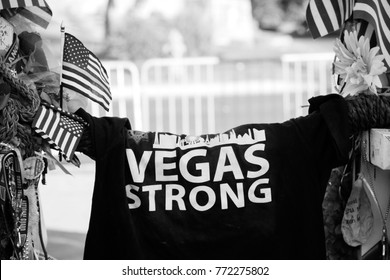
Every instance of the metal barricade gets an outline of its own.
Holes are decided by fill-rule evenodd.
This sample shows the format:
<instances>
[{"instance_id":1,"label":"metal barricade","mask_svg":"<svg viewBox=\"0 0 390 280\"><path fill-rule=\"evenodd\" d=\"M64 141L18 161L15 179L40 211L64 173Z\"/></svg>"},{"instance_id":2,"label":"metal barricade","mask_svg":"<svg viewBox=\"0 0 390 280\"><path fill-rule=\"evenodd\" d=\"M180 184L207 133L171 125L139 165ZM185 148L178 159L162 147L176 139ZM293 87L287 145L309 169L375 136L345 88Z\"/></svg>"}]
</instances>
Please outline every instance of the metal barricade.
<instances>
[{"instance_id":1,"label":"metal barricade","mask_svg":"<svg viewBox=\"0 0 390 280\"><path fill-rule=\"evenodd\" d=\"M113 98L110 111L106 112L96 104L90 104L90 112L96 116L116 116L129 118L132 124L133 129L144 131L166 131L174 133L198 134L220 132L240 124L251 122L263 123L268 122L278 122L306 114L306 105L309 98L319 94L327 94L334 91L334 83L331 73L333 56L332 52L318 54L292 54L284 55L279 59L265 59L245 61L222 61L215 57L175 58L162 58L148 60L138 66L130 61L104 61L103 63L109 75Z\"/></svg>"},{"instance_id":2,"label":"metal barricade","mask_svg":"<svg viewBox=\"0 0 390 280\"><path fill-rule=\"evenodd\" d=\"M332 75L332 64L334 57L334 53L316 53L306 54L287 54L282 56L283 79L286 84L289 85L289 89L284 92L283 103L284 119L306 115L308 105L307 100L314 96L322 94L328 94L334 91L335 84Z\"/></svg>"}]
</instances>

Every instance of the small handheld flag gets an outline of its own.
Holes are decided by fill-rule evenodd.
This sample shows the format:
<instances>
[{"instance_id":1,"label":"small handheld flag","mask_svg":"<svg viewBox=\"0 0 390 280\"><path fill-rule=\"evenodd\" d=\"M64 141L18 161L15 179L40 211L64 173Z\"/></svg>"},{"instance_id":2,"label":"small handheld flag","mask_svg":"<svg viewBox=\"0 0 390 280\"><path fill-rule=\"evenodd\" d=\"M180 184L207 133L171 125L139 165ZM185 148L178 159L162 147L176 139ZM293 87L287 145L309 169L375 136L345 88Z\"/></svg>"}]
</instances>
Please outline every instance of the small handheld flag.
<instances>
[{"instance_id":1,"label":"small handheld flag","mask_svg":"<svg viewBox=\"0 0 390 280\"><path fill-rule=\"evenodd\" d=\"M87 97L93 101L99 104L107 111L109 110L109 106L112 99L110 90L109 79L106 71L99 59L90 51L75 37L65 32L65 39L63 53L62 80L62 87L74 91Z\"/></svg>"},{"instance_id":2,"label":"small handheld flag","mask_svg":"<svg viewBox=\"0 0 390 280\"><path fill-rule=\"evenodd\" d=\"M76 119L78 117L51 105L41 105L38 110L32 125L37 133L44 139L46 139L53 148L61 150L69 160L71 160L83 133L85 125L84 121Z\"/></svg>"}]
</instances>

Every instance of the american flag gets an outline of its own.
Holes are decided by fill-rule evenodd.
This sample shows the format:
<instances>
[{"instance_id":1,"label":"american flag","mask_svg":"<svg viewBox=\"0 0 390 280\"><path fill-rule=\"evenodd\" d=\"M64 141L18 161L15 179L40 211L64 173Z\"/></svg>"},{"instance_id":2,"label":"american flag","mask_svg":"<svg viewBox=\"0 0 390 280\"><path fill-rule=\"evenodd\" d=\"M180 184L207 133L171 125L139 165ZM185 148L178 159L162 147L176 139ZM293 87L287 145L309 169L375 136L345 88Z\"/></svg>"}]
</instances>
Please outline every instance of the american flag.
<instances>
[{"instance_id":1,"label":"american flag","mask_svg":"<svg viewBox=\"0 0 390 280\"><path fill-rule=\"evenodd\" d=\"M390 0L357 0L354 9L353 15L355 19L360 19L364 20L374 27L377 42L385 59L385 63L388 69L390 65L390 53L389 55L390 47Z\"/></svg>"},{"instance_id":2,"label":"american flag","mask_svg":"<svg viewBox=\"0 0 390 280\"><path fill-rule=\"evenodd\" d=\"M63 57L62 76L62 87L72 90L89 98L103 107L107 112L109 109L110 102L112 98L110 90L109 79L105 69L97 57L90 51L75 37L65 32L65 37Z\"/></svg>"},{"instance_id":3,"label":"american flag","mask_svg":"<svg viewBox=\"0 0 390 280\"><path fill-rule=\"evenodd\" d=\"M361 24L358 24L357 29L358 33L370 39L371 47L377 44L380 48L382 53L385 57L385 64L389 69L390 63L390 0L311 0L307 8L306 15L307 23L313 38L322 37L340 29L351 16L355 20L359 20Z\"/></svg>"},{"instance_id":4,"label":"american flag","mask_svg":"<svg viewBox=\"0 0 390 280\"><path fill-rule=\"evenodd\" d=\"M351 16L353 9L354 4L355 0L311 0L308 5L306 13L306 17L307 23L313 38L323 37L324 36L340 29L344 24L347 19Z\"/></svg>"},{"instance_id":5,"label":"american flag","mask_svg":"<svg viewBox=\"0 0 390 280\"><path fill-rule=\"evenodd\" d=\"M370 39L370 46L372 47L377 46L377 42L376 38L375 31L374 27L366 21L362 20L364 21L361 21L357 22L356 27L356 29L358 33L358 38L360 38L360 36L363 36Z\"/></svg>"},{"instance_id":6,"label":"american flag","mask_svg":"<svg viewBox=\"0 0 390 280\"><path fill-rule=\"evenodd\" d=\"M68 113L52 106L41 105L37 112L32 125L35 129L36 132L49 142L53 147L61 150L65 154L67 158L71 160L83 133L84 127L84 122L75 120Z\"/></svg>"},{"instance_id":7,"label":"american flag","mask_svg":"<svg viewBox=\"0 0 390 280\"><path fill-rule=\"evenodd\" d=\"M23 18L41 27L46 28L50 22L52 16L52 12L46 1L42 0L0 0L0 15L7 19L8 19L16 15L20 15Z\"/></svg>"}]
</instances>

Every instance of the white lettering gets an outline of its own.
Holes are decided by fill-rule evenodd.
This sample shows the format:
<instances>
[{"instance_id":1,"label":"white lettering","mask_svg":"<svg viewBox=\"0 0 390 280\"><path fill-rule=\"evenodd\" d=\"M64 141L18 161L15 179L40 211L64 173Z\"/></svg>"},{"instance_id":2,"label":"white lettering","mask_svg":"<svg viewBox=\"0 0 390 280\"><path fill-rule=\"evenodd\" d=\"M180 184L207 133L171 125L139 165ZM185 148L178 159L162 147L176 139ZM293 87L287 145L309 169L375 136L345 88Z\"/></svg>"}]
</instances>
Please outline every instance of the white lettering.
<instances>
[{"instance_id":1,"label":"white lettering","mask_svg":"<svg viewBox=\"0 0 390 280\"><path fill-rule=\"evenodd\" d=\"M221 204L221 208L224 209L228 209L228 201L227 197L229 197L236 206L238 208L243 208L245 205L245 200L244 196L243 183L237 183L236 185L237 191L237 195L226 182L220 185Z\"/></svg>"},{"instance_id":2,"label":"white lettering","mask_svg":"<svg viewBox=\"0 0 390 280\"><path fill-rule=\"evenodd\" d=\"M167 163L164 162L164 158L175 158L176 156L176 151L159 151L159 150L155 152L155 165L156 177L156 181L177 181L178 179L178 175L165 175L164 172L166 170L172 170L176 168L176 164L175 162Z\"/></svg>"},{"instance_id":3,"label":"white lettering","mask_svg":"<svg viewBox=\"0 0 390 280\"><path fill-rule=\"evenodd\" d=\"M237 159L233 149L231 146L224 146L226 147L221 147L215 174L214 181L217 182L221 181L225 172L233 172L234 177L236 180L239 179L243 179L244 177ZM225 166L227 158L230 164Z\"/></svg>"},{"instance_id":4,"label":"white lettering","mask_svg":"<svg viewBox=\"0 0 390 280\"><path fill-rule=\"evenodd\" d=\"M137 192L139 191L139 187L134 185L133 185L130 184L125 186L126 192L127 197L133 200L133 203L129 203L128 205L129 209L135 209L141 206L141 201L139 197L136 194L132 193L132 190L134 190Z\"/></svg>"},{"instance_id":5,"label":"white lettering","mask_svg":"<svg viewBox=\"0 0 390 280\"><path fill-rule=\"evenodd\" d=\"M267 159L262 156L265 147L265 143L256 143L246 148L245 152L235 150L235 146L222 146L209 155L210 150L203 148L186 150L182 156L178 157L177 150L161 150L143 151L142 155L136 155L132 149L127 149L126 153L131 175L134 185L130 184L125 186L129 209L136 209L142 206L152 211L162 210L171 211L175 210L186 211L189 206L198 211L206 211L215 206L217 201L223 211L230 207L243 208L248 202L255 203L268 203L272 201L272 193L269 184L269 178L261 178L270 170L270 165ZM153 155L154 162L149 164ZM193 187L192 183L198 185ZM240 149L245 149L241 145ZM235 153L240 153L240 157ZM243 165L239 164L243 160ZM154 178L147 177L152 175ZM147 183L151 185L142 185Z\"/></svg>"},{"instance_id":6,"label":"white lettering","mask_svg":"<svg viewBox=\"0 0 390 280\"><path fill-rule=\"evenodd\" d=\"M268 184L269 183L269 179L263 178L264 179L259 179L254 182L251 186L248 191L248 197L251 202L256 203L267 203L272 201L271 193L271 189L269 188L262 188L260 189L260 193L263 194L263 197L259 197L255 195L255 193L257 186L264 184Z\"/></svg>"},{"instance_id":7,"label":"white lettering","mask_svg":"<svg viewBox=\"0 0 390 280\"><path fill-rule=\"evenodd\" d=\"M152 154L152 151L144 151L144 152L138 166L137 161L135 155L132 149L126 149L126 153L130 170L130 172L135 183L143 183L145 178L145 171L149 161Z\"/></svg>"},{"instance_id":8,"label":"white lettering","mask_svg":"<svg viewBox=\"0 0 390 280\"><path fill-rule=\"evenodd\" d=\"M256 157L254 154L255 151L264 151L265 145L263 144L256 144L251 146L245 151L244 156L247 161L252 164L254 164L260 166L260 169L257 171L248 171L247 173L247 177L250 178L255 178L260 177L266 173L269 169L269 162L265 159L261 157Z\"/></svg>"},{"instance_id":9,"label":"white lettering","mask_svg":"<svg viewBox=\"0 0 390 280\"><path fill-rule=\"evenodd\" d=\"M143 186L142 191L145 192L149 192L149 197L148 195L149 201L149 211L156 211L156 201L155 199L156 191L158 191L162 190L162 185L150 185L146 186Z\"/></svg>"},{"instance_id":10,"label":"white lettering","mask_svg":"<svg viewBox=\"0 0 390 280\"><path fill-rule=\"evenodd\" d=\"M190 202L194 209L198 210L199 211L204 211L208 210L215 204L216 200L216 196L214 192L210 187L206 186L197 186L190 191L189 198ZM199 204L197 200L197 196L199 192L204 192L208 195L208 200L206 204L202 206L202 205Z\"/></svg>"},{"instance_id":11,"label":"white lettering","mask_svg":"<svg viewBox=\"0 0 390 280\"><path fill-rule=\"evenodd\" d=\"M192 174L188 171L188 164L191 159L195 157L201 157L199 156L205 157L207 153L207 149L198 149L196 150L192 150L182 156L179 163L179 166L181 174L184 178L186 180L193 183L202 183L206 182L210 180L210 172L209 163L204 162L202 163L196 163L195 166L196 170L200 170L200 175L196 176Z\"/></svg>"},{"instance_id":12,"label":"white lettering","mask_svg":"<svg viewBox=\"0 0 390 280\"><path fill-rule=\"evenodd\" d=\"M166 206L166 210L172 210L173 208L173 201L177 201L176 202L178 206L179 210L186 210L185 204L183 198L185 194L185 189L183 186L176 184L167 184L166 189L166 203L165 201ZM174 189L178 193L174 194L173 193Z\"/></svg>"}]
</instances>

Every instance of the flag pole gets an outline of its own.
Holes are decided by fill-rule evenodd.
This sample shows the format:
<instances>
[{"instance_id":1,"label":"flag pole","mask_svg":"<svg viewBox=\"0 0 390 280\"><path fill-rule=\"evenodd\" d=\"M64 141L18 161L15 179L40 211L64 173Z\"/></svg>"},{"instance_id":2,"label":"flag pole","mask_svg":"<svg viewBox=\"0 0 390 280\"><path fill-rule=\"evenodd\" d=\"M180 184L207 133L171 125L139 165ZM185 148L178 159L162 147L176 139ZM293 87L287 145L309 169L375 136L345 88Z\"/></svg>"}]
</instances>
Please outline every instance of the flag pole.
<instances>
[{"instance_id":1,"label":"flag pole","mask_svg":"<svg viewBox=\"0 0 390 280\"><path fill-rule=\"evenodd\" d=\"M62 79L63 57L64 53L65 35L65 28L62 20L60 28L61 36L61 42L60 47L61 45L61 52L60 50L61 55L61 59L60 76L60 93L59 91L60 99L60 108L62 111L63 107L63 90ZM61 163L62 159L62 155L60 151L59 153L59 160Z\"/></svg>"},{"instance_id":2,"label":"flag pole","mask_svg":"<svg viewBox=\"0 0 390 280\"><path fill-rule=\"evenodd\" d=\"M60 108L63 109L63 93L62 76L63 56L64 51L65 35L65 25L64 27L63 22L62 20L60 28L61 36L61 45L60 43L61 49L61 57L60 80L60 93L59 91L60 97Z\"/></svg>"}]
</instances>

